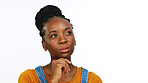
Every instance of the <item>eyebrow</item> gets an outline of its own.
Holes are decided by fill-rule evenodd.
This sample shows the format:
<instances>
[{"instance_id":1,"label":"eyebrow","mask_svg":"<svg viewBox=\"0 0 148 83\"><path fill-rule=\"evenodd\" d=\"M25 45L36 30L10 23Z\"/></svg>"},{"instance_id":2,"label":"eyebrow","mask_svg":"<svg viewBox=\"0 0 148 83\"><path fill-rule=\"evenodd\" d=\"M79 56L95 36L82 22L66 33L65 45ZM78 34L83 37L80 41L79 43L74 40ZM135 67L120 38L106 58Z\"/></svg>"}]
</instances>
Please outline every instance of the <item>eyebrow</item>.
<instances>
[{"instance_id":1,"label":"eyebrow","mask_svg":"<svg viewBox=\"0 0 148 83\"><path fill-rule=\"evenodd\" d=\"M47 34L49 35L51 33L56 32L58 32L54 30L52 31L51 31ZM64 31L66 31L68 29L72 29L69 27L65 28Z\"/></svg>"},{"instance_id":2,"label":"eyebrow","mask_svg":"<svg viewBox=\"0 0 148 83\"><path fill-rule=\"evenodd\" d=\"M70 27L66 27L68 28L65 28L65 32L67 29L72 29Z\"/></svg>"},{"instance_id":3,"label":"eyebrow","mask_svg":"<svg viewBox=\"0 0 148 83\"><path fill-rule=\"evenodd\" d=\"M51 31L47 34L49 35L51 33L56 32L58 31Z\"/></svg>"}]
</instances>

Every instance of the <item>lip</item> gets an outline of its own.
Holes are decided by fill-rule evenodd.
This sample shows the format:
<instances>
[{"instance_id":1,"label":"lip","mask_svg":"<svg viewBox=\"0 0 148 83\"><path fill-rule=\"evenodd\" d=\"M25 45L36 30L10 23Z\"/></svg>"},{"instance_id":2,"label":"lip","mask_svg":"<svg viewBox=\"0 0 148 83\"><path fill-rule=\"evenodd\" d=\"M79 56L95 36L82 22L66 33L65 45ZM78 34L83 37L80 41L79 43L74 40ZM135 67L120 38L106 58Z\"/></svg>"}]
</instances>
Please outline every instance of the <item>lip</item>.
<instances>
[{"instance_id":1,"label":"lip","mask_svg":"<svg viewBox=\"0 0 148 83\"><path fill-rule=\"evenodd\" d=\"M63 47L59 49L59 52L64 53L68 52L70 49L70 47L66 46L67 47Z\"/></svg>"}]
</instances>

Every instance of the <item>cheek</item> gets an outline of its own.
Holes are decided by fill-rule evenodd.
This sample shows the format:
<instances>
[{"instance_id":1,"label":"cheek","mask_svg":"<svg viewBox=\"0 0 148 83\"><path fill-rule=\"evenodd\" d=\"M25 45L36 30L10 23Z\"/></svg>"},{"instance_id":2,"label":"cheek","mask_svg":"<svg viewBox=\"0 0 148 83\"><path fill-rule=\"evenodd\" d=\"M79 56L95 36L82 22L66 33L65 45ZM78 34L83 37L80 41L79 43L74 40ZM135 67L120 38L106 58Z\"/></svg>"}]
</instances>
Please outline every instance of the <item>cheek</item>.
<instances>
[{"instance_id":1,"label":"cheek","mask_svg":"<svg viewBox=\"0 0 148 83\"><path fill-rule=\"evenodd\" d=\"M57 49L57 41L50 40L46 43L48 44L46 45L49 50L51 51Z\"/></svg>"},{"instance_id":2,"label":"cheek","mask_svg":"<svg viewBox=\"0 0 148 83\"><path fill-rule=\"evenodd\" d=\"M75 37L73 35L72 40L75 44Z\"/></svg>"},{"instance_id":3,"label":"cheek","mask_svg":"<svg viewBox=\"0 0 148 83\"><path fill-rule=\"evenodd\" d=\"M70 41L72 45L75 45L75 40L74 36L73 36L69 38L69 42Z\"/></svg>"}]
</instances>

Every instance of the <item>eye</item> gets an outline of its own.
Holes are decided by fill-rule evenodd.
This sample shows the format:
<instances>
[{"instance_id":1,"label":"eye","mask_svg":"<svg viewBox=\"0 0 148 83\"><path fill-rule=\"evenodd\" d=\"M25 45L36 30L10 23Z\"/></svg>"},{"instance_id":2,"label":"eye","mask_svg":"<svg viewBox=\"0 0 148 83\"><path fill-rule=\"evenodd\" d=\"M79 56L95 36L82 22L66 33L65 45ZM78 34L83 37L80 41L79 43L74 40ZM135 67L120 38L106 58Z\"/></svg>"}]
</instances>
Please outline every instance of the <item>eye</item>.
<instances>
[{"instance_id":1,"label":"eye","mask_svg":"<svg viewBox=\"0 0 148 83\"><path fill-rule=\"evenodd\" d=\"M66 33L68 35L72 33L73 32L69 31Z\"/></svg>"},{"instance_id":2,"label":"eye","mask_svg":"<svg viewBox=\"0 0 148 83\"><path fill-rule=\"evenodd\" d=\"M58 35L54 34L49 37L52 38L53 38L57 36Z\"/></svg>"}]
</instances>

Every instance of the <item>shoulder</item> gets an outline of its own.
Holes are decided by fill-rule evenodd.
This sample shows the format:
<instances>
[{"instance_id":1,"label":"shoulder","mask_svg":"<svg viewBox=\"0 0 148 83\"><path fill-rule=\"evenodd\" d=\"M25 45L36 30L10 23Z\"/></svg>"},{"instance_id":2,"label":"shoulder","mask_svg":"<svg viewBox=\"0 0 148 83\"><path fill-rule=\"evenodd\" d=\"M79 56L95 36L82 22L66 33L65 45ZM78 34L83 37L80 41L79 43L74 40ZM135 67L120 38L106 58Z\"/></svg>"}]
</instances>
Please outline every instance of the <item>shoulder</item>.
<instances>
[{"instance_id":1,"label":"shoulder","mask_svg":"<svg viewBox=\"0 0 148 83\"><path fill-rule=\"evenodd\" d=\"M29 69L25 71L20 74L18 81L18 83L22 83L31 82L38 81L38 79L36 73L34 69Z\"/></svg>"},{"instance_id":2,"label":"shoulder","mask_svg":"<svg viewBox=\"0 0 148 83\"><path fill-rule=\"evenodd\" d=\"M103 83L100 77L94 73L93 72L89 72L88 77L88 83ZM82 68L81 71L82 73ZM85 68L84 67L84 69L85 69Z\"/></svg>"},{"instance_id":3,"label":"shoulder","mask_svg":"<svg viewBox=\"0 0 148 83\"><path fill-rule=\"evenodd\" d=\"M88 81L88 83L102 83L102 81L100 77L94 73L93 72L89 72Z\"/></svg>"}]
</instances>

